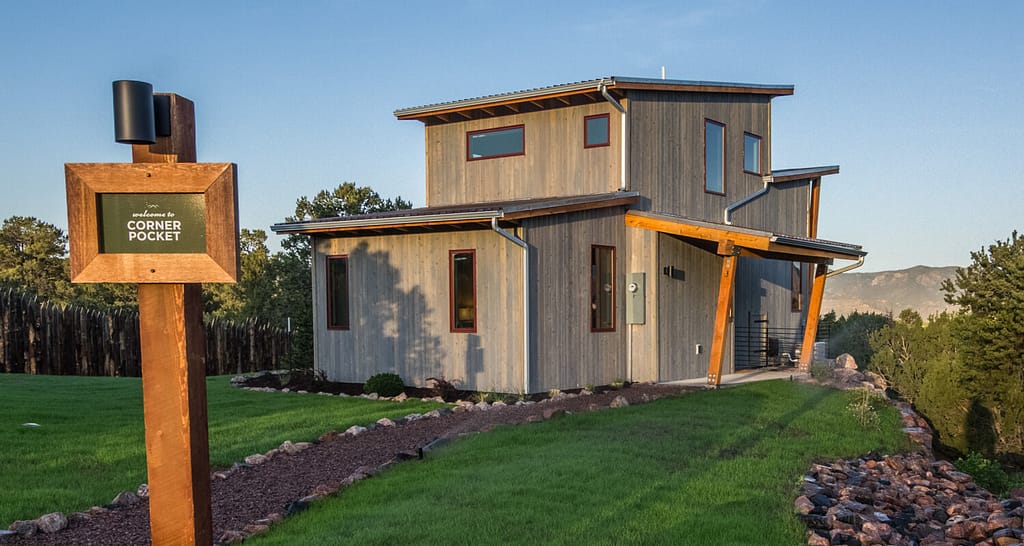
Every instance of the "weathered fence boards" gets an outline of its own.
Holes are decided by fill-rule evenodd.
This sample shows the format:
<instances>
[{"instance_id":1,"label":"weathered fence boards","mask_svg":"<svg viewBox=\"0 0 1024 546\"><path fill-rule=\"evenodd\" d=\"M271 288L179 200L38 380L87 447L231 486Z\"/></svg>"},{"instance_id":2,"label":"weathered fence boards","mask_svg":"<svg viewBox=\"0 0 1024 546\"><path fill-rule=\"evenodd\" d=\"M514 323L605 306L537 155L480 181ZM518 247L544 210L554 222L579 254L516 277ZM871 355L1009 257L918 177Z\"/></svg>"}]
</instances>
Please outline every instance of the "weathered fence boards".
<instances>
[{"instance_id":1,"label":"weathered fence boards","mask_svg":"<svg viewBox=\"0 0 1024 546\"><path fill-rule=\"evenodd\" d=\"M38 374L100 376L141 376L141 367L138 312L123 310L100 311L72 305L63 306L43 301L29 294L11 289L0 289L0 372ZM241 373L281 367L290 347L290 333L257 321L238 323L214 319L206 323L206 366L208 375Z\"/></svg>"}]
</instances>

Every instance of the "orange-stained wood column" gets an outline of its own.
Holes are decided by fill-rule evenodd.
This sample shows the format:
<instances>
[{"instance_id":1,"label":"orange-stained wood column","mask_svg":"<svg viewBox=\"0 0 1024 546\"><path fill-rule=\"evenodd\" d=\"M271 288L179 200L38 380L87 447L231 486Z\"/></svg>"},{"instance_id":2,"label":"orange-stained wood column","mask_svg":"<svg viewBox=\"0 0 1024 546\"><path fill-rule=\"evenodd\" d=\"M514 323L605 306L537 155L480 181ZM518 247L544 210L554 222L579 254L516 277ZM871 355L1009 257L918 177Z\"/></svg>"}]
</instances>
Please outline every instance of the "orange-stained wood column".
<instances>
[{"instance_id":1,"label":"orange-stained wood column","mask_svg":"<svg viewBox=\"0 0 1024 546\"><path fill-rule=\"evenodd\" d=\"M709 371L706 382L711 385L719 385L721 380L721 372L724 356L728 321L733 299L737 258L736 254L731 253L722 257L723 259L712 343L710 353Z\"/></svg>"},{"instance_id":2,"label":"orange-stained wood column","mask_svg":"<svg viewBox=\"0 0 1024 546\"><path fill-rule=\"evenodd\" d=\"M826 276L828 268L827 264L818 264L815 271L807 311L807 317L800 358L800 370L809 371L813 356L813 351L820 314L824 291Z\"/></svg>"},{"instance_id":3,"label":"orange-stained wood column","mask_svg":"<svg viewBox=\"0 0 1024 546\"><path fill-rule=\"evenodd\" d=\"M154 545L208 545L213 543L212 526L205 370L205 333L202 321L201 284L139 284L139 302L143 392L150 513L151 537ZM154 145L133 145L133 163L196 162L194 104L187 99L171 93L171 136L158 138Z\"/></svg>"},{"instance_id":4,"label":"orange-stained wood column","mask_svg":"<svg viewBox=\"0 0 1024 546\"><path fill-rule=\"evenodd\" d=\"M201 284L139 284L139 302L141 349L151 534L154 545L212 545L212 526L204 353L205 347L202 317Z\"/></svg>"}]
</instances>

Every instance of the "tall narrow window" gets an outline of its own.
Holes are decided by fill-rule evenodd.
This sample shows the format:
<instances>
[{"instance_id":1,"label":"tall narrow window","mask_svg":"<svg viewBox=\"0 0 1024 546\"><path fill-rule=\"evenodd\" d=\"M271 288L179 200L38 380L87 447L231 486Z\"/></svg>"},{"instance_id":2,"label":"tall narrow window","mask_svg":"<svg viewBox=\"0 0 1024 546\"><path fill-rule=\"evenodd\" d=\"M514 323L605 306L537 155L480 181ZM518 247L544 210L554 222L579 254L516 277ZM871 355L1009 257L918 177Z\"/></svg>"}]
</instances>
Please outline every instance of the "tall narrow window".
<instances>
[{"instance_id":1,"label":"tall narrow window","mask_svg":"<svg viewBox=\"0 0 1024 546\"><path fill-rule=\"evenodd\" d=\"M705 191L709 193L725 194L725 166L724 162L725 152L725 125L711 120L705 119Z\"/></svg>"},{"instance_id":2,"label":"tall narrow window","mask_svg":"<svg viewBox=\"0 0 1024 546\"><path fill-rule=\"evenodd\" d=\"M615 287L614 279L615 263L615 247L610 246L592 245L591 260L591 331L615 331L615 311L614 307Z\"/></svg>"},{"instance_id":3,"label":"tall narrow window","mask_svg":"<svg viewBox=\"0 0 1024 546\"><path fill-rule=\"evenodd\" d=\"M523 125L467 132L467 161L520 155L525 155L525 129Z\"/></svg>"},{"instance_id":4,"label":"tall narrow window","mask_svg":"<svg viewBox=\"0 0 1024 546\"><path fill-rule=\"evenodd\" d=\"M744 170L746 173L761 175L761 137L750 133L744 133Z\"/></svg>"},{"instance_id":5,"label":"tall narrow window","mask_svg":"<svg viewBox=\"0 0 1024 546\"><path fill-rule=\"evenodd\" d=\"M609 132L609 114L599 114L601 115L586 116L584 119L584 148L601 147L610 145Z\"/></svg>"},{"instance_id":6,"label":"tall narrow window","mask_svg":"<svg viewBox=\"0 0 1024 546\"><path fill-rule=\"evenodd\" d=\"M802 276L802 264L793 262L791 272L791 312L798 312L802 311L802 302L803 298L802 285L803 274Z\"/></svg>"},{"instance_id":7,"label":"tall narrow window","mask_svg":"<svg viewBox=\"0 0 1024 546\"><path fill-rule=\"evenodd\" d=\"M449 254L450 276L450 293L451 303L450 314L451 332L476 332L475 256L475 250L451 250Z\"/></svg>"},{"instance_id":8,"label":"tall narrow window","mask_svg":"<svg viewBox=\"0 0 1024 546\"><path fill-rule=\"evenodd\" d=\"M348 330L350 328L348 266L348 256L331 256L327 258L326 267L327 301L327 325L328 329Z\"/></svg>"}]
</instances>

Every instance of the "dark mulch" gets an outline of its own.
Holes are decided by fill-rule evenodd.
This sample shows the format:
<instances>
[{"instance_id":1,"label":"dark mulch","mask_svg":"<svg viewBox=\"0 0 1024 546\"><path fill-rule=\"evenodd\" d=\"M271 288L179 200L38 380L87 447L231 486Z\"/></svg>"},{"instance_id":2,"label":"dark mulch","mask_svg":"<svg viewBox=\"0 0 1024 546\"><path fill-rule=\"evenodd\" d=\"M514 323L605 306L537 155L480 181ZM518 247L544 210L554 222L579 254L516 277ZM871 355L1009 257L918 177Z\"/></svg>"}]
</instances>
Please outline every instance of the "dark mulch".
<instances>
[{"instance_id":1,"label":"dark mulch","mask_svg":"<svg viewBox=\"0 0 1024 546\"><path fill-rule=\"evenodd\" d=\"M512 406L484 411L461 412L404 423L394 427L378 427L357 436L341 436L321 442L296 455L280 455L261 465L241 469L230 474L227 479L212 481L212 510L215 541L227 530L238 530L272 513L286 513L289 503L311 494L318 485L338 484L364 466L374 468L394 460L401 453L414 452L439 438L489 430L497 425L525 423L543 418L544 413L559 410L575 413L606 408L616 396L622 395L632 404L693 390L693 387L636 384L624 389L524 406ZM32 537L0 537L0 544L66 545L71 544L107 545L133 545L150 544L148 502L144 501L133 506L114 510L85 519L75 519L64 531L50 535L38 534Z\"/></svg>"}]
</instances>

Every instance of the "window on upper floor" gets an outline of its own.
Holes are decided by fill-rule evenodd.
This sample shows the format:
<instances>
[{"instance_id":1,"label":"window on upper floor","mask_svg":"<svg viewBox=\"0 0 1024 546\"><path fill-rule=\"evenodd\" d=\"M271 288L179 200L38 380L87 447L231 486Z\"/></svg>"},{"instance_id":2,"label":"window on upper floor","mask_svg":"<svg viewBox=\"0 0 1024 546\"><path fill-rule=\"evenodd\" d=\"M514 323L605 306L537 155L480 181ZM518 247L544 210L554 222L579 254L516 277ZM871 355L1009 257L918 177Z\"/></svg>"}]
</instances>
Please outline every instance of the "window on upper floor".
<instances>
[{"instance_id":1,"label":"window on upper floor","mask_svg":"<svg viewBox=\"0 0 1024 546\"><path fill-rule=\"evenodd\" d=\"M592 245L591 254L591 332L615 331L615 313L614 304L615 290L614 286L615 250L614 246Z\"/></svg>"},{"instance_id":2,"label":"window on upper floor","mask_svg":"<svg viewBox=\"0 0 1024 546\"><path fill-rule=\"evenodd\" d=\"M451 250L449 254L450 278L450 326L452 332L476 332L476 307L475 250Z\"/></svg>"},{"instance_id":3,"label":"window on upper floor","mask_svg":"<svg viewBox=\"0 0 1024 546\"><path fill-rule=\"evenodd\" d=\"M609 114L600 114L598 115L586 116L584 119L584 147L587 148L610 146L609 129Z\"/></svg>"},{"instance_id":4,"label":"window on upper floor","mask_svg":"<svg viewBox=\"0 0 1024 546\"><path fill-rule=\"evenodd\" d=\"M751 174L761 175L761 137L750 133L744 133L744 153L743 157L744 163L744 171Z\"/></svg>"},{"instance_id":5,"label":"window on upper floor","mask_svg":"<svg viewBox=\"0 0 1024 546\"><path fill-rule=\"evenodd\" d=\"M327 329L346 330L350 329L349 304L348 255L330 256L326 259Z\"/></svg>"},{"instance_id":6,"label":"window on upper floor","mask_svg":"<svg viewBox=\"0 0 1024 546\"><path fill-rule=\"evenodd\" d=\"M726 129L725 125L709 119L705 119L705 191L709 193L725 194L725 137Z\"/></svg>"},{"instance_id":7,"label":"window on upper floor","mask_svg":"<svg viewBox=\"0 0 1024 546\"><path fill-rule=\"evenodd\" d=\"M467 161L522 155L525 155L525 130L524 125L506 127L467 132Z\"/></svg>"}]
</instances>

